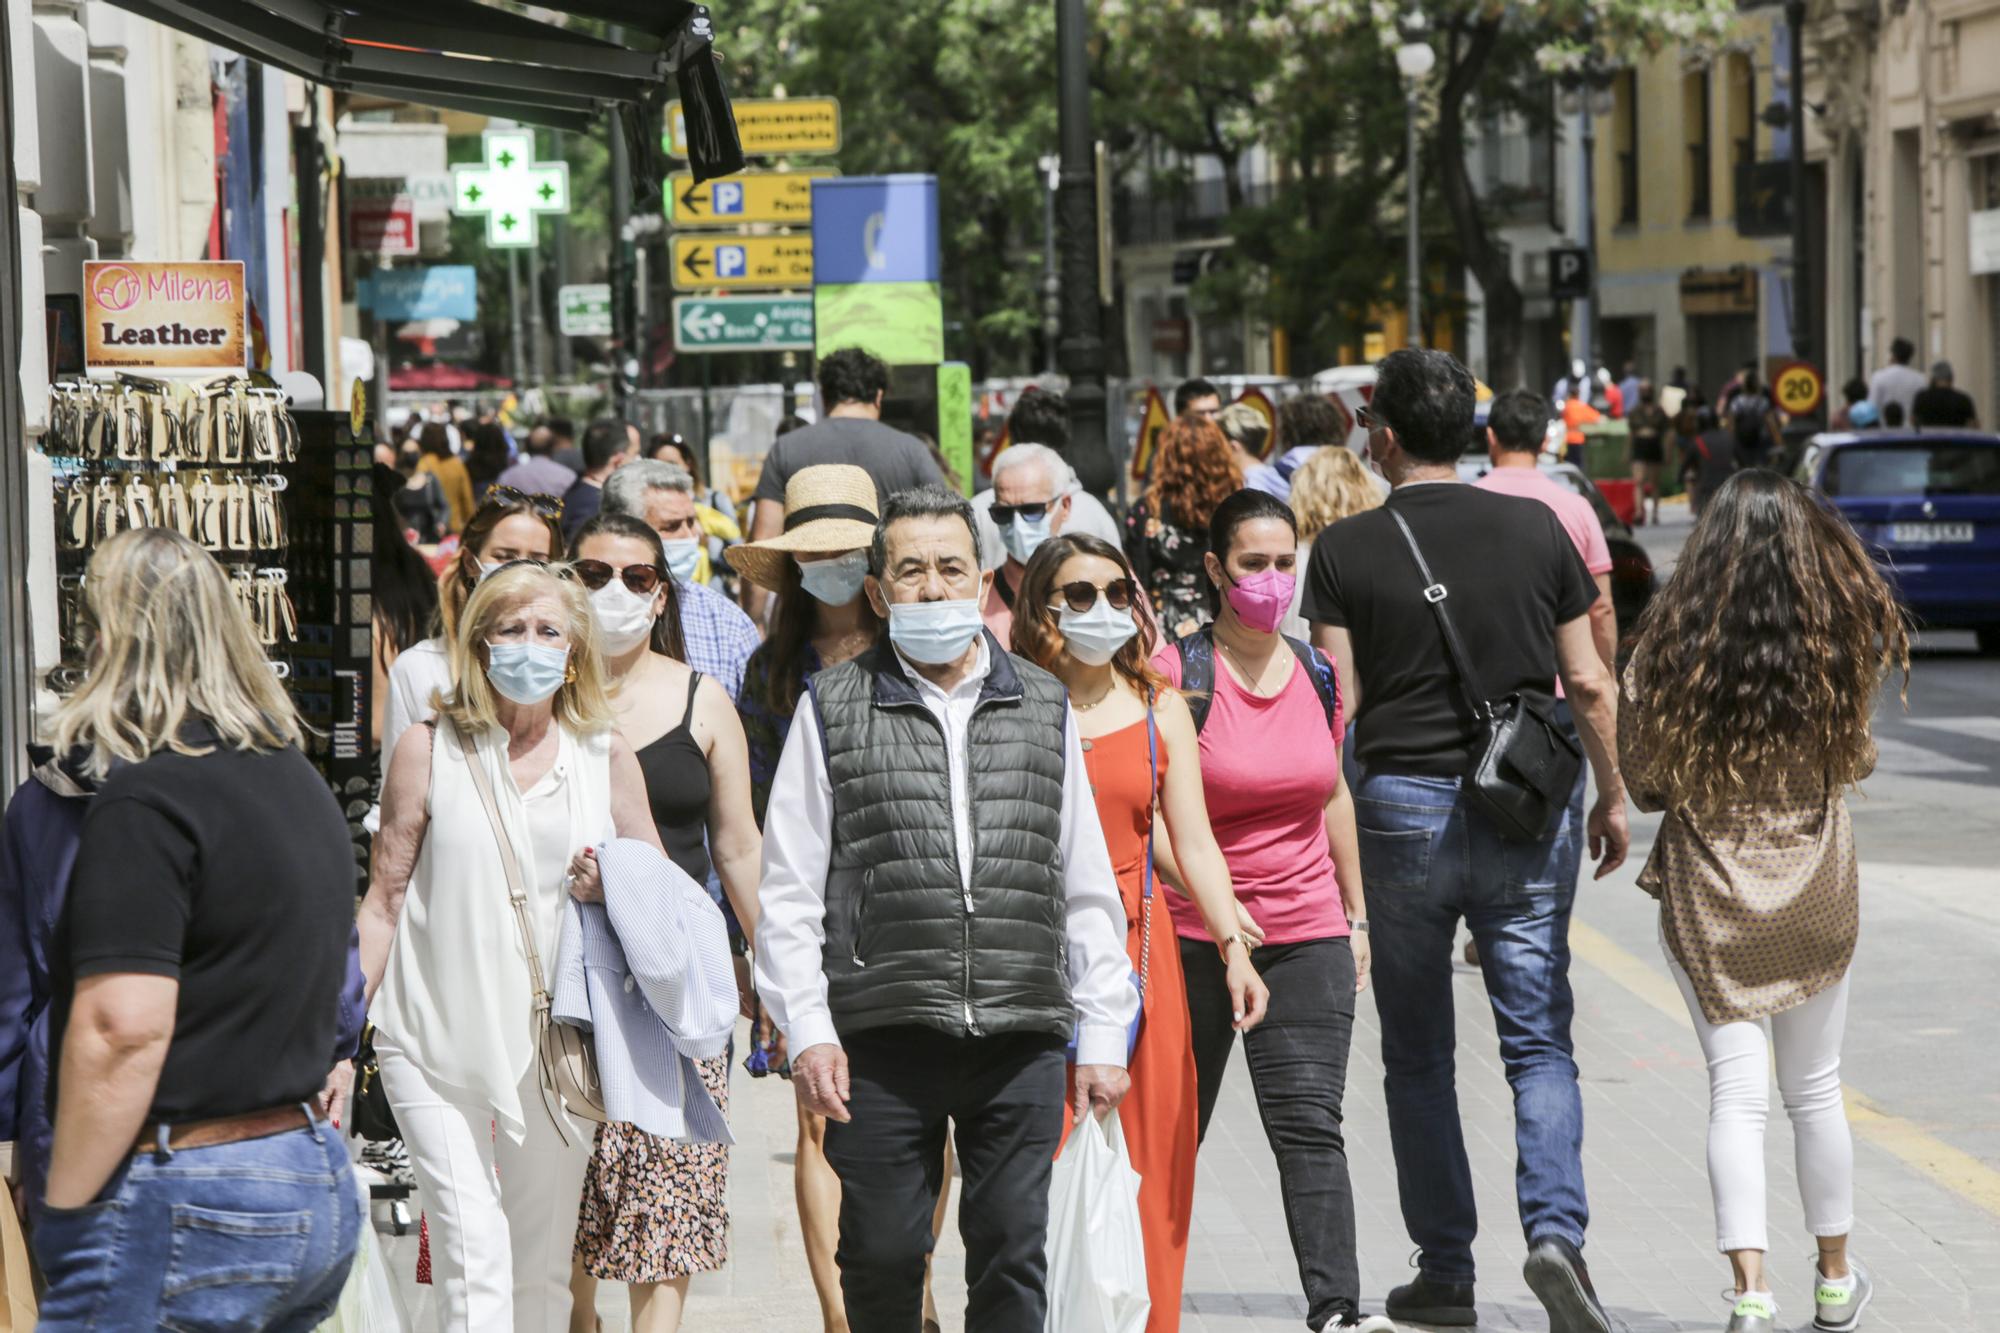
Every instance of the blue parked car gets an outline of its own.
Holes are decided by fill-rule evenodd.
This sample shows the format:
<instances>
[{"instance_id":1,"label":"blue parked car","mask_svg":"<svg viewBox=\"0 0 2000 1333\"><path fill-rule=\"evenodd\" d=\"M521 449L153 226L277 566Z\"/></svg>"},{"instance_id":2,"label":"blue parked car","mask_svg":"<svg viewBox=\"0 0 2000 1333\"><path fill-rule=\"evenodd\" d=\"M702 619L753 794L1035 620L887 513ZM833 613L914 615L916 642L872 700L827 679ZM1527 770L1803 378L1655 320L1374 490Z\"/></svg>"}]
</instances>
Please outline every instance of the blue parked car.
<instances>
[{"instance_id":1,"label":"blue parked car","mask_svg":"<svg viewBox=\"0 0 2000 1333\"><path fill-rule=\"evenodd\" d=\"M1921 627L1975 631L1981 652L2000 655L2000 435L1946 430L1874 430L1815 436L1802 455L1797 476L1846 516Z\"/></svg>"}]
</instances>

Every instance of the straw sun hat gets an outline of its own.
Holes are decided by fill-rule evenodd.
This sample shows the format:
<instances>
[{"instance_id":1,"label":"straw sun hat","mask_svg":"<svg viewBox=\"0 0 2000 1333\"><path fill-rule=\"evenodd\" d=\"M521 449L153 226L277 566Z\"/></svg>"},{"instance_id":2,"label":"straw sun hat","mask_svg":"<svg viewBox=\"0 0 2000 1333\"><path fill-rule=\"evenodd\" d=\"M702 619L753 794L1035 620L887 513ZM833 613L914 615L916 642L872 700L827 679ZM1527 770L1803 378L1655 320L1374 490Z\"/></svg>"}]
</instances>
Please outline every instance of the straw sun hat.
<instances>
[{"instance_id":1,"label":"straw sun hat","mask_svg":"<svg viewBox=\"0 0 2000 1333\"><path fill-rule=\"evenodd\" d=\"M878 523L877 489L866 469L851 464L828 464L802 468L791 477L786 486L783 534L764 541L737 545L724 551L728 562L747 580L767 590L780 591L784 585L784 567L794 554L834 554L870 546Z\"/></svg>"}]
</instances>

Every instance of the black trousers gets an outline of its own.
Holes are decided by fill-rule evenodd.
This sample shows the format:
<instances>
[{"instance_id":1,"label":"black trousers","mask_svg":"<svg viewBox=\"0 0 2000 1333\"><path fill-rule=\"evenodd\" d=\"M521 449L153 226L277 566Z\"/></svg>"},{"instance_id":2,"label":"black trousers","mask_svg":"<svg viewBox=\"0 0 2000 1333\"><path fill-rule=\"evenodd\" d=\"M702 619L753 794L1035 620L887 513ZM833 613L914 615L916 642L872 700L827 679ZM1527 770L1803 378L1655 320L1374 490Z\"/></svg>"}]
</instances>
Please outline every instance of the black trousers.
<instances>
[{"instance_id":1,"label":"black trousers","mask_svg":"<svg viewBox=\"0 0 2000 1333\"><path fill-rule=\"evenodd\" d=\"M1243 1038L1262 1125L1276 1160L1289 1233L1307 1303L1309 1328L1320 1330L1338 1314L1356 1312L1359 1286L1355 1212L1343 1131L1342 1106L1355 1009L1355 965L1349 940L1342 937L1262 947L1253 951L1252 961L1271 991L1267 1016ZM1206 1137L1235 1039L1225 969L1215 946L1207 940L1180 940L1188 993L1197 1076L1200 1135Z\"/></svg>"},{"instance_id":2,"label":"black trousers","mask_svg":"<svg viewBox=\"0 0 2000 1333\"><path fill-rule=\"evenodd\" d=\"M927 1029L906 1027L870 1030L845 1043L850 1073L849 1123L827 1122L824 1151L842 1184L838 1256L847 1319L856 1333L920 1333L924 1268L932 1246L931 1220L942 1183L945 1136L951 1121L963 1183L959 1214L967 1267L967 1333L1043 1333L1046 1317L1046 1228L1051 1168L1062 1130L1066 1081L1064 1038L1044 1035L958 1038Z\"/></svg>"}]
</instances>

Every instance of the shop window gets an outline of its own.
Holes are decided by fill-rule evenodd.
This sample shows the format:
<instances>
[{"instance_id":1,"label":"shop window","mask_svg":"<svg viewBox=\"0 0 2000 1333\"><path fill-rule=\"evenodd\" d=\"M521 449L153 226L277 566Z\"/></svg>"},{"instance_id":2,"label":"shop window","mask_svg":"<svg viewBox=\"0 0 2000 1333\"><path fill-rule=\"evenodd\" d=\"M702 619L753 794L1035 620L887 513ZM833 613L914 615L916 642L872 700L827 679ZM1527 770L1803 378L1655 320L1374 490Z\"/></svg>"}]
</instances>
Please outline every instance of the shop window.
<instances>
[{"instance_id":1,"label":"shop window","mask_svg":"<svg viewBox=\"0 0 2000 1333\"><path fill-rule=\"evenodd\" d=\"M1712 147L1711 71L1706 67L1683 76L1683 116L1687 140L1688 204L1687 215L1690 221L1705 221L1711 218Z\"/></svg>"},{"instance_id":2,"label":"shop window","mask_svg":"<svg viewBox=\"0 0 2000 1333\"><path fill-rule=\"evenodd\" d=\"M1637 103L1637 71L1632 69L1619 71L1614 80L1614 140L1617 152L1618 209L1617 224L1621 226L1636 226L1639 220L1639 145Z\"/></svg>"},{"instance_id":3,"label":"shop window","mask_svg":"<svg viewBox=\"0 0 2000 1333\"><path fill-rule=\"evenodd\" d=\"M1742 205L1733 196L1737 171L1753 163L1756 158L1757 91L1754 65L1746 53L1732 53L1726 60L1726 129L1729 137L1732 190L1732 213L1740 215Z\"/></svg>"}]
</instances>

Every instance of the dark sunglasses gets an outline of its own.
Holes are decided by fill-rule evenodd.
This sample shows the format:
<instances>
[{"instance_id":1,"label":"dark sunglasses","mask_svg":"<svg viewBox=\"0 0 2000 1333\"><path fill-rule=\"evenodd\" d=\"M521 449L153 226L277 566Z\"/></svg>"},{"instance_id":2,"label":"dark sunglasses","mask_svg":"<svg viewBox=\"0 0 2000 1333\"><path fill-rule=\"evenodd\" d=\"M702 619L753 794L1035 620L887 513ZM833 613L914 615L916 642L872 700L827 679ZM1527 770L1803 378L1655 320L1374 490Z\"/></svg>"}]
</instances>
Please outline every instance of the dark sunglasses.
<instances>
[{"instance_id":1,"label":"dark sunglasses","mask_svg":"<svg viewBox=\"0 0 2000 1333\"><path fill-rule=\"evenodd\" d=\"M1374 408L1371 404L1363 404L1357 409L1356 416L1358 422L1365 431L1372 432L1394 429L1393 425L1385 420Z\"/></svg>"},{"instance_id":2,"label":"dark sunglasses","mask_svg":"<svg viewBox=\"0 0 2000 1333\"><path fill-rule=\"evenodd\" d=\"M652 564L636 564L617 569L606 562L588 559L570 561L569 568L588 590L595 591L604 588L614 576L618 577L631 592L642 597L651 595L656 592L663 578L661 568Z\"/></svg>"},{"instance_id":3,"label":"dark sunglasses","mask_svg":"<svg viewBox=\"0 0 2000 1333\"><path fill-rule=\"evenodd\" d=\"M1125 611L1130 609L1135 592L1133 580L1121 578L1104 585L1102 589L1087 580L1071 582L1054 589L1071 611L1081 614L1088 611L1097 603L1100 593L1113 610Z\"/></svg>"},{"instance_id":4,"label":"dark sunglasses","mask_svg":"<svg viewBox=\"0 0 2000 1333\"><path fill-rule=\"evenodd\" d=\"M538 515L547 518L559 518L563 512L565 502L559 497L543 494L531 494L510 486L495 485L488 493L489 502L510 506L526 507Z\"/></svg>"},{"instance_id":5,"label":"dark sunglasses","mask_svg":"<svg viewBox=\"0 0 2000 1333\"><path fill-rule=\"evenodd\" d=\"M995 523L1003 527L1012 523L1017 516L1030 522L1038 521L1045 516L1055 502L1051 501L1016 505L1005 505L995 504L991 506L990 513Z\"/></svg>"}]
</instances>

